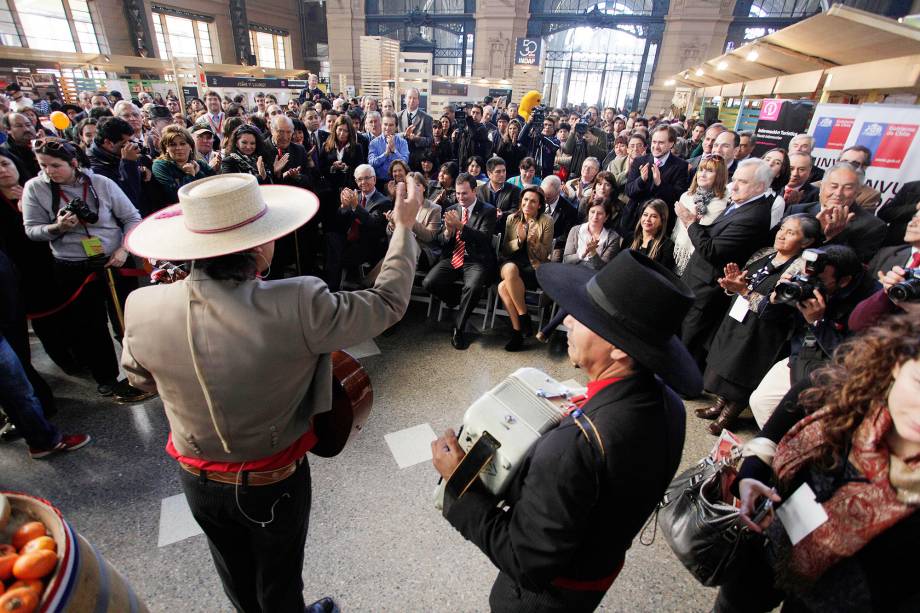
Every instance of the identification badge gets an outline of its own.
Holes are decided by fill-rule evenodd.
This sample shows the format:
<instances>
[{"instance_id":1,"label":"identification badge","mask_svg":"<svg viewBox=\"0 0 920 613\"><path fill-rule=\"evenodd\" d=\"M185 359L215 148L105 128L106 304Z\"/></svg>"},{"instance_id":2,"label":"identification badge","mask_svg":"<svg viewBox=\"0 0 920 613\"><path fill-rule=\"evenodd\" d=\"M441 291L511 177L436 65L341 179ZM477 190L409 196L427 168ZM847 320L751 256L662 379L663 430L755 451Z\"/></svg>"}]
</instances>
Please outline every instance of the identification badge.
<instances>
[{"instance_id":1,"label":"identification badge","mask_svg":"<svg viewBox=\"0 0 920 613\"><path fill-rule=\"evenodd\" d=\"M808 484L804 483L776 510L776 514L780 518L793 546L797 544L812 532L828 521L828 516L822 505L815 500L815 494Z\"/></svg>"},{"instance_id":2,"label":"identification badge","mask_svg":"<svg viewBox=\"0 0 920 613\"><path fill-rule=\"evenodd\" d=\"M742 323L749 312L750 301L738 294L729 312L729 316L740 323Z\"/></svg>"},{"instance_id":3,"label":"identification badge","mask_svg":"<svg viewBox=\"0 0 920 613\"><path fill-rule=\"evenodd\" d=\"M104 255L104 249L101 240L97 237L89 237L81 241L83 247L87 257L95 257L100 255Z\"/></svg>"}]
</instances>

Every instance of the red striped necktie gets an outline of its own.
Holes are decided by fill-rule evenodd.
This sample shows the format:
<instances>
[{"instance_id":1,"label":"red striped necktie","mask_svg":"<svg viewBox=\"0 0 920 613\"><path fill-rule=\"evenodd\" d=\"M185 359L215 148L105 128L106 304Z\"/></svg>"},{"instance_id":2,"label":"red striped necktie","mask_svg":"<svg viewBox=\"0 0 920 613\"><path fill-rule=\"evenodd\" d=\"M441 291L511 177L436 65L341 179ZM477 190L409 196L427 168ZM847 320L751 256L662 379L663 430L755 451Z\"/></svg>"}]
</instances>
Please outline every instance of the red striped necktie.
<instances>
[{"instance_id":1,"label":"red striped necktie","mask_svg":"<svg viewBox=\"0 0 920 613\"><path fill-rule=\"evenodd\" d=\"M462 268L464 262L465 252L465 241L461 239L462 228L457 231L455 236L456 242L451 261L451 264L454 269ZM466 225L468 221L469 211L468 207L463 207L462 225Z\"/></svg>"}]
</instances>

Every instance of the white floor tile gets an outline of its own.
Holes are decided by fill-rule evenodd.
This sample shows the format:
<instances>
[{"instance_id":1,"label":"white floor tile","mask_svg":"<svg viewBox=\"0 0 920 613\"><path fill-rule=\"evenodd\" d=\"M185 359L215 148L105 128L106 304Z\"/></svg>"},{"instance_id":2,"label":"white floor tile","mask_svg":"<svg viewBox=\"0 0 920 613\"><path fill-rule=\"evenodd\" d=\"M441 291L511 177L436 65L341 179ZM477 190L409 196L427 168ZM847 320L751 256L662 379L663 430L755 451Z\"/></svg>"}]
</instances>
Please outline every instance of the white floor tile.
<instances>
[{"instance_id":1,"label":"white floor tile","mask_svg":"<svg viewBox=\"0 0 920 613\"><path fill-rule=\"evenodd\" d=\"M404 468L432 459L430 445L437 437L430 424L426 423L385 435L385 440L400 469Z\"/></svg>"},{"instance_id":2,"label":"white floor tile","mask_svg":"<svg viewBox=\"0 0 920 613\"><path fill-rule=\"evenodd\" d=\"M368 340L351 347L345 349L346 352L356 359L377 355L381 353L379 348L372 338Z\"/></svg>"},{"instance_id":3,"label":"white floor tile","mask_svg":"<svg viewBox=\"0 0 920 613\"><path fill-rule=\"evenodd\" d=\"M158 547L162 547L204 533L195 520L190 510L184 494L180 494L162 499L159 528Z\"/></svg>"}]
</instances>

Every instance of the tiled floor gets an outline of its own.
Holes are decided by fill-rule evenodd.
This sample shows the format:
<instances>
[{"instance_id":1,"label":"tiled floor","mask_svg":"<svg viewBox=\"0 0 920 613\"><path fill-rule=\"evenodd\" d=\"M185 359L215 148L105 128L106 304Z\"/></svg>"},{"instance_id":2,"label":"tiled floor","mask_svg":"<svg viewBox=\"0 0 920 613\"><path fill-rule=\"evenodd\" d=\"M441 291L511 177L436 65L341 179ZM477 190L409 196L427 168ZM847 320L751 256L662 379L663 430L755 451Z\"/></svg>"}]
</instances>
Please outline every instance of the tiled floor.
<instances>
[{"instance_id":1,"label":"tiled floor","mask_svg":"<svg viewBox=\"0 0 920 613\"><path fill-rule=\"evenodd\" d=\"M585 380L567 361L563 347L532 344L529 350L513 355L503 351L504 327L477 336L468 351L455 351L448 342L449 324L425 320L425 306L413 303L405 320L393 332L357 349L375 387L375 406L364 432L337 459L310 458L313 481L313 505L304 572L306 601L331 594L345 611L462 612L487 611L489 589L496 572L489 560L451 528L432 507L436 478L426 447L433 434L458 425L468 405L514 369L526 365L541 368L558 380ZM189 514L178 480L178 466L162 451L168 428L159 399L128 407L97 399L91 382L66 376L51 363L35 343L35 364L58 392L60 411L54 421L66 431L88 431L95 439L88 448L42 461L29 460L23 442L0 444L0 488L27 492L52 500L69 520L127 579L152 611L219 613L232 610L222 592L204 538ZM602 604L604 611L709 611L715 591L699 586L677 561L659 536L651 547L633 543L624 571ZM714 442L700 421L690 415L683 462L686 466L705 454Z\"/></svg>"}]
</instances>

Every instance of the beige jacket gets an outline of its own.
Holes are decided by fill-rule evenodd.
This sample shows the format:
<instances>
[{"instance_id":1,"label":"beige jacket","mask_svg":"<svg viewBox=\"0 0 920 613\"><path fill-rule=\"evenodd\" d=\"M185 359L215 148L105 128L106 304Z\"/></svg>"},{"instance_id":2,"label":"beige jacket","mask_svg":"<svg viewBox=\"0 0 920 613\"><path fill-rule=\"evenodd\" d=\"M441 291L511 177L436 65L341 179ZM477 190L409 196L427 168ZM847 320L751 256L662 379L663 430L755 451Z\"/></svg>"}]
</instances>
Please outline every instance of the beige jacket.
<instances>
[{"instance_id":1,"label":"beige jacket","mask_svg":"<svg viewBox=\"0 0 920 613\"><path fill-rule=\"evenodd\" d=\"M332 375L330 353L379 335L402 317L407 308L419 247L411 232L399 226L395 231L374 288L362 291L333 293L316 277L300 277L274 281L216 281L195 269L184 282L141 288L130 295L125 308L126 330L121 361L131 384L143 390L157 390L163 401L176 449L183 455L213 461L241 462L265 458L290 446L309 429L311 416L331 409ZM194 359L212 401L210 410L200 383L190 346L194 346Z\"/></svg>"},{"instance_id":2,"label":"beige jacket","mask_svg":"<svg viewBox=\"0 0 920 613\"><path fill-rule=\"evenodd\" d=\"M542 263L548 261L552 250L554 227L553 219L548 214L544 213L531 224L528 230L526 245L528 258L534 269L538 268ZM501 254L508 259L523 246L517 237L517 230L522 222L522 215L518 210L508 218L501 249Z\"/></svg>"}]
</instances>

